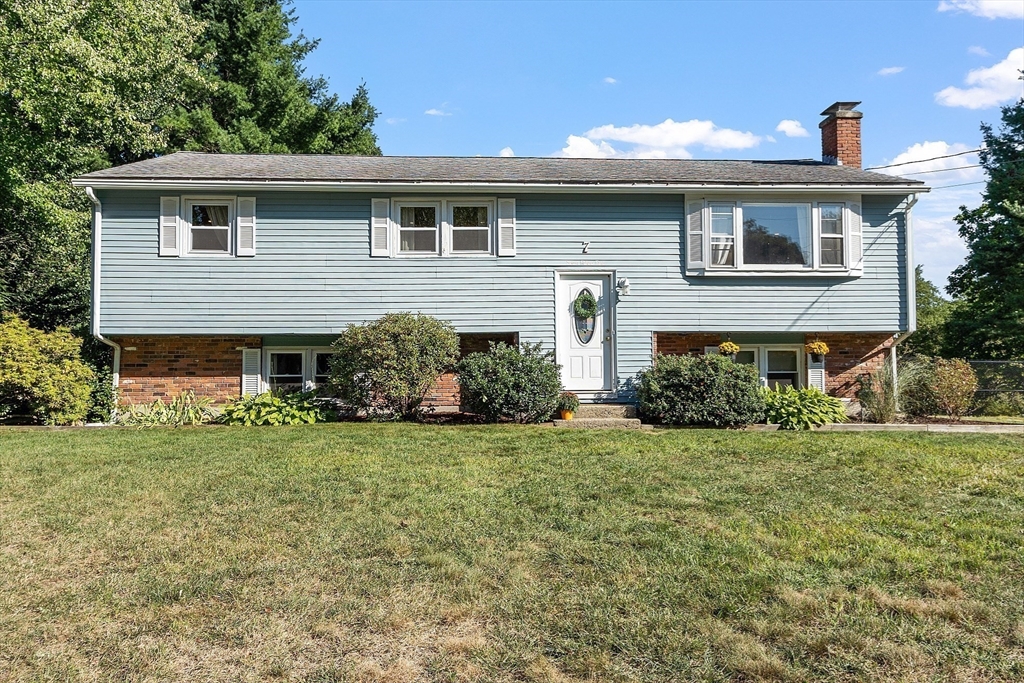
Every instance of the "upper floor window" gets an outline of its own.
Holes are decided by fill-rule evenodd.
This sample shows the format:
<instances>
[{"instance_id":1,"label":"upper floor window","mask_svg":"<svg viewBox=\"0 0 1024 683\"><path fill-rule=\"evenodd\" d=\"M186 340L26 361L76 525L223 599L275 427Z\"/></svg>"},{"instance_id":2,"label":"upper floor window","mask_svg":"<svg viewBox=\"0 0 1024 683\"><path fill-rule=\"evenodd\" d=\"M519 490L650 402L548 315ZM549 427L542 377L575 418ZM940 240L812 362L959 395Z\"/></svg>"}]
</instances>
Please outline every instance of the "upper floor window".
<instances>
[{"instance_id":1,"label":"upper floor window","mask_svg":"<svg viewBox=\"0 0 1024 683\"><path fill-rule=\"evenodd\" d=\"M256 199L252 197L214 196L194 196L190 197L160 196L157 242L159 256L186 256L209 257L238 256L247 257L256 255Z\"/></svg>"},{"instance_id":2,"label":"upper floor window","mask_svg":"<svg viewBox=\"0 0 1024 683\"><path fill-rule=\"evenodd\" d=\"M371 230L370 243L372 256L422 257L451 256L513 256L515 252L515 199L476 198L456 199L427 199L411 198L394 200L372 199Z\"/></svg>"},{"instance_id":3,"label":"upper floor window","mask_svg":"<svg viewBox=\"0 0 1024 683\"><path fill-rule=\"evenodd\" d=\"M232 250L233 201L186 201L186 211L188 247L188 254L230 255Z\"/></svg>"},{"instance_id":4,"label":"upper floor window","mask_svg":"<svg viewBox=\"0 0 1024 683\"><path fill-rule=\"evenodd\" d=\"M688 270L715 271L722 273L750 271L760 272L841 271L847 274L858 274L862 268L860 206L853 202L745 201L729 201L709 200L688 202L685 250Z\"/></svg>"}]
</instances>

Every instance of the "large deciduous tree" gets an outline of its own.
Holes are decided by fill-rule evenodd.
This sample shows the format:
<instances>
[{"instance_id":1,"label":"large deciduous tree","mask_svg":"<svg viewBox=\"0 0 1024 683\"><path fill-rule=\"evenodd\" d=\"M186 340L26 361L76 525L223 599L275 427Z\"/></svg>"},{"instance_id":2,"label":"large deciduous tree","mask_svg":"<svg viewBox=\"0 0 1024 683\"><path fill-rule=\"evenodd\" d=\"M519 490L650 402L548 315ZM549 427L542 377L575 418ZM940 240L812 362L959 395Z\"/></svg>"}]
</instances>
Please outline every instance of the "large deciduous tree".
<instances>
[{"instance_id":1,"label":"large deciduous tree","mask_svg":"<svg viewBox=\"0 0 1024 683\"><path fill-rule=\"evenodd\" d=\"M951 313L945 332L945 355L982 359L1007 359L1024 357L1024 213L1020 210L1024 202L1024 98L1015 104L1003 108L1001 126L997 131L985 123L981 127L984 144L979 156L988 177L981 206L972 210L962 207L956 219L961 237L966 241L969 252L966 262L951 275L947 291L958 300Z\"/></svg>"}]
</instances>

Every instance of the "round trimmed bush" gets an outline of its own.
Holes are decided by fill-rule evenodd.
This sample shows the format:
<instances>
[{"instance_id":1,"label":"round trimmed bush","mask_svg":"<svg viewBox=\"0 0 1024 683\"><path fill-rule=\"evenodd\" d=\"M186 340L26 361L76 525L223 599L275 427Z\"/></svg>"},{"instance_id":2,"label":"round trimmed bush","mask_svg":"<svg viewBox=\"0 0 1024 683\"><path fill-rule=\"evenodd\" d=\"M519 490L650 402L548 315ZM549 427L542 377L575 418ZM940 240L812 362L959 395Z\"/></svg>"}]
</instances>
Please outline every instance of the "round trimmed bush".
<instances>
[{"instance_id":1,"label":"round trimmed bush","mask_svg":"<svg viewBox=\"0 0 1024 683\"><path fill-rule=\"evenodd\" d=\"M459 355L459 339L453 325L430 316L404 312L387 314L377 320L364 325L353 325L347 328L333 345L334 353L330 366L330 388L348 407L364 411L370 419L407 419L416 417L426 394L443 372L450 370Z\"/></svg>"},{"instance_id":2,"label":"round trimmed bush","mask_svg":"<svg viewBox=\"0 0 1024 683\"><path fill-rule=\"evenodd\" d=\"M637 394L641 412L648 420L670 425L725 427L742 426L759 422L763 419L765 407L757 371L753 366L736 363L726 356L716 355L696 356L658 356L653 367L639 373Z\"/></svg>"},{"instance_id":3,"label":"round trimmed bush","mask_svg":"<svg viewBox=\"0 0 1024 683\"><path fill-rule=\"evenodd\" d=\"M548 419L558 406L561 387L559 367L554 361L554 352L544 352L540 343L533 345L525 343L519 346L510 346L503 343L492 343L488 352L468 354L458 365L456 370L461 389L462 403L469 411L480 415L490 422L509 421L520 423L535 423Z\"/></svg>"}]
</instances>

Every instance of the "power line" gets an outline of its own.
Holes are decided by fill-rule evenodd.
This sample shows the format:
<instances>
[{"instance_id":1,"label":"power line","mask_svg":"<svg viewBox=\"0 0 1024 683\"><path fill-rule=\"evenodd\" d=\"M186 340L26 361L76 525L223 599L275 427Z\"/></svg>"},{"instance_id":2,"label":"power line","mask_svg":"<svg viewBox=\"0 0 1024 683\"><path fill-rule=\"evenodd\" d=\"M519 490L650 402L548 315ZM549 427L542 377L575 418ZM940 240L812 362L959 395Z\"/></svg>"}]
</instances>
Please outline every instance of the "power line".
<instances>
[{"instance_id":1,"label":"power line","mask_svg":"<svg viewBox=\"0 0 1024 683\"><path fill-rule=\"evenodd\" d=\"M975 168L981 167L981 164L975 164L973 165L968 165L957 167L946 168L904 173L903 175L914 175L943 172Z\"/></svg>"},{"instance_id":2,"label":"power line","mask_svg":"<svg viewBox=\"0 0 1024 683\"><path fill-rule=\"evenodd\" d=\"M863 170L875 170L920 163L941 159L950 158L980 152L982 148L979 148L962 152L946 155L938 156L930 158L918 160L897 163L874 167L870 167Z\"/></svg>"},{"instance_id":3,"label":"power line","mask_svg":"<svg viewBox=\"0 0 1024 683\"><path fill-rule=\"evenodd\" d=\"M972 182L956 184L941 186L930 188L932 190L960 187L981 184L983 184L987 181L976 181Z\"/></svg>"}]
</instances>

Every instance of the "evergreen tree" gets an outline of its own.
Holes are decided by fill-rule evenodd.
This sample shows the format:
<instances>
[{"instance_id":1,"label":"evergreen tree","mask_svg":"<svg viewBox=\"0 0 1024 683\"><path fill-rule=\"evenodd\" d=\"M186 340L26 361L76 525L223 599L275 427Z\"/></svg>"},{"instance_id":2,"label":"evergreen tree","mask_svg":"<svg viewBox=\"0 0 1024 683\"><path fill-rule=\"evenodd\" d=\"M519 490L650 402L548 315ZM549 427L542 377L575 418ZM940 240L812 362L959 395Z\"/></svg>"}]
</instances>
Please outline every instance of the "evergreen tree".
<instances>
[{"instance_id":1,"label":"evergreen tree","mask_svg":"<svg viewBox=\"0 0 1024 683\"><path fill-rule=\"evenodd\" d=\"M210 84L193 91L191 102L163 120L170 149L239 153L327 153L380 155L372 126L379 112L371 105L365 85L360 85L349 102L342 102L330 92L325 78L304 78L301 63L320 41L308 41L302 33L292 38L291 27L297 21L293 11L284 8L291 0L192 0L193 15L207 25L203 37L195 49L198 61L211 54L203 63L203 72Z\"/></svg>"},{"instance_id":2,"label":"evergreen tree","mask_svg":"<svg viewBox=\"0 0 1024 683\"><path fill-rule=\"evenodd\" d=\"M1002 108L1002 123L998 132L985 123L981 127L984 144L979 156L988 177L981 206L974 209L962 207L956 219L961 237L966 241L969 252L966 262L951 275L947 291L957 299L946 327L944 349L946 355L978 359L1007 359L1024 357L1024 221L1020 208L1024 203L1024 98L1015 104Z\"/></svg>"}]
</instances>

